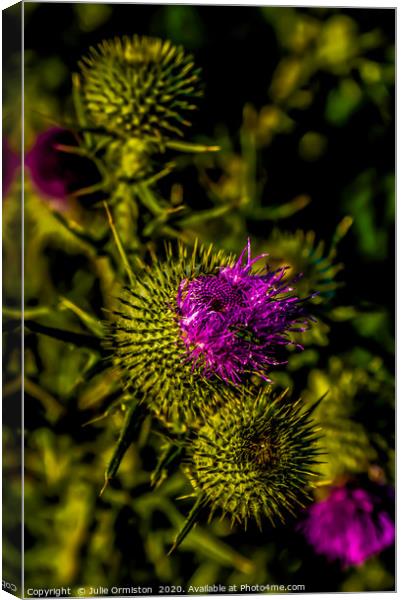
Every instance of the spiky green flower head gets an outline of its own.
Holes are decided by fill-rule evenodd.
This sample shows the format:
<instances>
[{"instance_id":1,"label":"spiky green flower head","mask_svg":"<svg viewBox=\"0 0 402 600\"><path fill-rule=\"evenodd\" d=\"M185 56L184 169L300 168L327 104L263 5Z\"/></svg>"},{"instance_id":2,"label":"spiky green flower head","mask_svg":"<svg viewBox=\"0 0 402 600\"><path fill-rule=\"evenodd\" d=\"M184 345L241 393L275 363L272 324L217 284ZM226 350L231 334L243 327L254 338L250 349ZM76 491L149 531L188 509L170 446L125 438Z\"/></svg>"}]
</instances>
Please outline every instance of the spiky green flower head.
<instances>
[{"instance_id":1,"label":"spiky green flower head","mask_svg":"<svg viewBox=\"0 0 402 600\"><path fill-rule=\"evenodd\" d=\"M311 231L305 232L298 229L295 233L285 232L278 229L274 230L267 246L270 254L270 262L275 266L287 265L289 269L288 273L289 277L301 275L295 283L295 287L300 295L307 296L315 292L320 292L312 297L312 302L319 303L332 298L341 284L336 278L343 265L336 262L336 246L339 241L346 233L352 222L348 216L337 227L329 250L325 252L325 245L323 241L317 241L315 232Z\"/></svg>"},{"instance_id":2,"label":"spiky green flower head","mask_svg":"<svg viewBox=\"0 0 402 600\"><path fill-rule=\"evenodd\" d=\"M183 48L161 39L135 35L103 41L96 47L92 47L87 55L79 62L82 78L82 92L85 109L92 124L104 130L117 140L113 149L113 153L122 148L123 141L129 141L124 153L131 155L135 152L137 161L141 162L158 149L162 151L166 140L182 137L186 128L191 124L187 117L196 107L195 101L201 94L199 69L195 68L192 55L185 52Z\"/></svg>"},{"instance_id":3,"label":"spiky green flower head","mask_svg":"<svg viewBox=\"0 0 402 600\"><path fill-rule=\"evenodd\" d=\"M169 424L184 422L193 419L205 406L215 402L216 391L221 384L220 380L206 379L200 368L196 368L188 359L188 351L182 335L177 310L177 293L183 280L216 274L220 267L233 265L235 259L221 251L217 251L197 245L190 251L180 243L177 251L168 245L165 259L153 261L151 265L144 264L133 286L125 288L109 325L110 333L107 343L124 378L127 386L133 390L139 399L149 407L155 415Z\"/></svg>"},{"instance_id":4,"label":"spiky green flower head","mask_svg":"<svg viewBox=\"0 0 402 600\"><path fill-rule=\"evenodd\" d=\"M233 523L238 522L246 527L249 520L254 520L260 528L265 517L273 524L285 521L286 516L305 506L309 499L316 475L314 470L318 452L315 448L317 432L312 423L311 416L312 409L304 410L302 400L292 401L285 392L275 397L270 386L257 390L246 388L236 395L229 391L222 391L224 402L219 411L205 413L205 423L190 442L187 451L187 472L197 495L211 508L211 517L217 509L228 515Z\"/></svg>"}]
</instances>

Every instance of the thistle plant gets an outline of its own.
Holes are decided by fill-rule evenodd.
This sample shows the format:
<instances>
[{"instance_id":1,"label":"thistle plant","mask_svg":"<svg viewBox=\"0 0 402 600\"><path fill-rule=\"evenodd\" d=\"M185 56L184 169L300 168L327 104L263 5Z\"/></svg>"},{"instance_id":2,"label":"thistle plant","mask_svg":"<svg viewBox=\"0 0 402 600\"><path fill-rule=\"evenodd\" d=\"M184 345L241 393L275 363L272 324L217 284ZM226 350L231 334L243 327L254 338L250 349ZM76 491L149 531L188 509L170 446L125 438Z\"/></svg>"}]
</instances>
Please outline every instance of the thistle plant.
<instances>
[{"instance_id":1,"label":"thistle plant","mask_svg":"<svg viewBox=\"0 0 402 600\"><path fill-rule=\"evenodd\" d=\"M79 63L81 74L81 100L90 125L99 132L108 135L106 161L116 166L120 177L137 180L143 179L151 170L153 155L165 151L167 142L183 137L185 129L191 125L188 115L196 109L195 101L201 94L199 69L195 68L192 55L185 52L183 48L174 46L171 42L143 36L126 37L103 41L96 47L92 47L87 55Z\"/></svg>"},{"instance_id":2,"label":"thistle plant","mask_svg":"<svg viewBox=\"0 0 402 600\"><path fill-rule=\"evenodd\" d=\"M100 182L77 191L76 195L84 196L97 192L106 193L117 227L122 232L122 241L129 254L137 254L142 238L157 234L165 237L183 239L180 222L177 229L168 223L176 213L185 209L184 205L173 204L154 189L156 182L171 172L176 165L175 156L179 153L215 152L218 146L189 142L184 139L185 132L191 124L190 118L202 93L200 70L196 67L192 56L181 47L157 38L134 35L105 40L89 50L79 63L79 73L73 76L74 100L78 124L76 128L81 135L81 145L78 152L92 158L100 174Z\"/></svg>"},{"instance_id":3,"label":"thistle plant","mask_svg":"<svg viewBox=\"0 0 402 600\"><path fill-rule=\"evenodd\" d=\"M193 513L205 506L210 508L210 519L217 510L230 518L232 525L237 522L246 528L249 521L255 521L260 529L265 518L273 525L279 522L284 522L287 515L294 515L308 501L316 476L315 470L318 452L314 446L318 433L311 418L313 408L305 409L301 399L294 401L284 392L278 395L274 393L271 386L265 386L259 389L244 386L238 395L227 390L222 392L223 404L218 411L206 410L204 423L188 443L185 469L191 481L197 499ZM180 533L176 544L180 541Z\"/></svg>"},{"instance_id":4,"label":"thistle plant","mask_svg":"<svg viewBox=\"0 0 402 600\"><path fill-rule=\"evenodd\" d=\"M298 525L313 550L341 566L356 566L393 544L394 518L386 496L393 477L392 423L394 390L392 374L380 373L379 359L392 366L389 299L358 273L379 250L375 272L387 276L386 245L392 221L392 176L386 159L377 168L381 203L372 202L361 160L340 174L328 197L325 174L329 164L344 156L343 99L353 97L347 108L356 141L362 124L358 111L368 104L359 81L366 75L378 105L377 135L370 138L369 157L390 135L380 135L389 113L381 100L390 63L359 62L351 76L324 82L332 88L315 103L315 88L321 82L304 77L311 47L311 15L301 15L308 26L301 36L296 11L267 11L292 21L297 39L292 56L285 56L274 83L294 85L289 94L263 99L250 77L238 76L252 88L250 98L244 98L243 118L228 94L220 100L232 113L224 116L210 103L209 127L222 149L208 144L205 131L190 128L204 92L198 59L173 42L137 35L114 37L84 51L72 80L73 103L63 96L66 49L28 64L27 82L36 111L28 111L25 204L27 273L22 316L15 233L22 230L15 158L5 143L7 197L5 255L14 277L7 277L5 342L12 351L23 318L26 334L24 387L31 417L26 423L26 502L34 509L26 524L31 547L26 584L33 588L64 585L73 588L120 585L122 580L188 587L190 582L257 583L268 581L274 569L317 590L314 555L297 556L301 540L292 548ZM339 295L341 261L338 244L352 223L345 210L356 217L356 254L349 257L349 292ZM166 33L184 22L193 37L199 15L189 7L183 12L173 9L157 15ZM15 352L6 353L4 398L13 404L21 380ZM318 224L324 218L341 220L331 240L303 229L313 213ZM213 82L225 66L216 53L206 62ZM113 11L113 20L92 29L92 39L122 22ZM343 591L359 585L345 582L332 564L328 573ZM299 167L318 139L317 163ZM366 578L375 586L385 572L378 563ZM176 549L191 530L183 552L166 559L167 544ZM335 357L355 345L355 362ZM202 60L209 48L200 34L196 47ZM332 155L318 157L325 136ZM339 119L331 139L330 113ZM279 49L286 35L276 27ZM12 440L15 430L12 420L6 426ZM289 233L276 229L284 218ZM14 470L13 455L8 453L9 471ZM18 140L13 125L8 141ZM317 40L320 23L312 19ZM253 254L246 237L253 233ZM291 183L282 174L295 173ZM89 16L99 18L96 5ZM347 306L335 305L344 296Z\"/></svg>"},{"instance_id":5,"label":"thistle plant","mask_svg":"<svg viewBox=\"0 0 402 600\"><path fill-rule=\"evenodd\" d=\"M254 274L251 268L262 256L251 259L251 250L249 242L236 262L232 256L196 245L191 255L180 244L176 256L169 247L165 262L155 262L150 266L145 266L133 285L125 289L111 321L108 344L128 383L158 416L169 418L185 417L189 412L196 413L216 400L223 385L244 384L254 375L266 380L272 367L285 361L285 346L289 344L288 332L307 328L308 317L302 300L292 294L292 289L285 280L285 270L270 272L266 265Z\"/></svg>"}]
</instances>

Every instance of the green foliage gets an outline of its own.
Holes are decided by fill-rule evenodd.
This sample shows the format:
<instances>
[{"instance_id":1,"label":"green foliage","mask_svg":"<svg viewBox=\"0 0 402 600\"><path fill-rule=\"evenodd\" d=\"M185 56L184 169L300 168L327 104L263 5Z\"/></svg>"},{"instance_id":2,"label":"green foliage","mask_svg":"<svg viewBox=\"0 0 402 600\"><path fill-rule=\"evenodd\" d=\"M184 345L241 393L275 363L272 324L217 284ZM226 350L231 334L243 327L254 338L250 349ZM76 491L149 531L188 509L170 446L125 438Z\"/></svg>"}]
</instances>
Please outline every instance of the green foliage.
<instances>
[{"instance_id":1,"label":"green foliage","mask_svg":"<svg viewBox=\"0 0 402 600\"><path fill-rule=\"evenodd\" d=\"M347 355L344 359L332 356L326 370L312 369L309 374L309 388L306 392L306 401L311 404L318 395L325 395L313 416L322 432L321 438L317 445L325 453L326 459L321 470L322 481L335 482L348 475L368 472L371 465L378 464L383 450L391 440L385 440L378 422L369 426L367 420L365 427L360 420L359 409L361 401L369 404L375 422L378 409L379 396L383 398L384 405L392 401L391 397L385 400L384 396L387 392L387 375L380 359L365 355L364 366L356 364L356 358Z\"/></svg>"}]
</instances>

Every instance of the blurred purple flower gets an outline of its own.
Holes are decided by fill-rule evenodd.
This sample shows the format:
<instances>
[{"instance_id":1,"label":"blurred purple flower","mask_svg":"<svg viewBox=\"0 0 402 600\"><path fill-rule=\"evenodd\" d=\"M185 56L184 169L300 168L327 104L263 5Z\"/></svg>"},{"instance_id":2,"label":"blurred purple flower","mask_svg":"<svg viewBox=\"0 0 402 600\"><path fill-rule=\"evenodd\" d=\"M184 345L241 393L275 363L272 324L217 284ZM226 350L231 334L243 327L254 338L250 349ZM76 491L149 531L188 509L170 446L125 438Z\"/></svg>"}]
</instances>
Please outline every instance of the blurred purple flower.
<instances>
[{"instance_id":1,"label":"blurred purple flower","mask_svg":"<svg viewBox=\"0 0 402 600\"><path fill-rule=\"evenodd\" d=\"M31 179L38 190L43 196L64 202L70 194L94 182L95 168L92 162L88 159L62 150L59 146L77 146L77 139L71 131L57 127L53 127L43 132L38 135L33 146L27 155L25 163L30 171Z\"/></svg>"},{"instance_id":2,"label":"blurred purple flower","mask_svg":"<svg viewBox=\"0 0 402 600\"><path fill-rule=\"evenodd\" d=\"M15 175L16 170L20 167L20 157L10 146L8 139L5 137L3 137L2 142L2 193L4 197L7 194Z\"/></svg>"},{"instance_id":3,"label":"blurred purple flower","mask_svg":"<svg viewBox=\"0 0 402 600\"><path fill-rule=\"evenodd\" d=\"M252 265L266 254L251 259L250 240L234 266L224 267L215 275L202 275L192 280L183 280L180 285L177 300L180 326L183 338L194 366L203 368L206 376L215 374L228 382L239 383L243 374L254 373L267 380L267 374L271 366L286 363L282 354L283 347L291 343L288 336L289 331L304 331L308 324L308 317L302 300L290 293L294 290L284 279L286 269L282 268L272 272L266 269L263 273L251 274ZM247 249L247 261L243 264L244 256Z\"/></svg>"},{"instance_id":4,"label":"blurred purple flower","mask_svg":"<svg viewBox=\"0 0 402 600\"><path fill-rule=\"evenodd\" d=\"M306 519L298 526L303 532L307 540L314 548L317 553L325 555L331 560L340 560L344 566L359 565L372 556L386 548L394 542L395 534L395 525L387 506L387 502L393 494L391 488L384 486L376 485L374 491L348 486L334 488L326 499L315 503L308 508Z\"/></svg>"}]
</instances>

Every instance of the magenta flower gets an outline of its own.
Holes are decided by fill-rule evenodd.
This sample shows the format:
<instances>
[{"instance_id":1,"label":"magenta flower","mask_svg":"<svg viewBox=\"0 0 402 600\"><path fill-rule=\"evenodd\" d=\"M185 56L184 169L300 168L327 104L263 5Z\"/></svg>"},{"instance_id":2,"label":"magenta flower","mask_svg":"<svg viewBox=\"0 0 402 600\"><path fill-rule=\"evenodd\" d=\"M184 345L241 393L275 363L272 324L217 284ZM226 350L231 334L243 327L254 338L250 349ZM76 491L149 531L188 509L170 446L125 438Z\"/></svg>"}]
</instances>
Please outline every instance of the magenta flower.
<instances>
[{"instance_id":1,"label":"magenta flower","mask_svg":"<svg viewBox=\"0 0 402 600\"><path fill-rule=\"evenodd\" d=\"M306 519L299 525L307 540L314 548L317 553L325 555L329 560L340 560L344 566L352 566L360 564L392 544L395 537L395 528L394 521L386 504L387 498L391 492L390 488L377 485L375 491L368 491L364 489L353 487L340 487L334 488L326 499L315 503L308 509Z\"/></svg>"},{"instance_id":2,"label":"magenta flower","mask_svg":"<svg viewBox=\"0 0 402 600\"><path fill-rule=\"evenodd\" d=\"M206 376L217 375L227 382L237 383L241 381L243 375L254 373L269 381L267 375L271 366L286 363L283 348L291 343L288 334L292 331L304 331L308 325L308 317L302 300L292 294L293 289L285 279L285 267L271 272L266 267L263 272L255 274L251 272L253 265L266 254L251 259L250 241L234 265L221 268L217 274L200 276L192 280L184 279L180 284L177 299L180 326L183 339L194 367L202 367ZM247 250L247 261L243 264L245 251Z\"/></svg>"},{"instance_id":3,"label":"magenta flower","mask_svg":"<svg viewBox=\"0 0 402 600\"><path fill-rule=\"evenodd\" d=\"M30 172L31 178L35 186L42 195L57 201L64 203L70 194L96 181L97 173L93 163L87 158L64 151L61 146L77 147L77 141L73 133L68 130L57 127L53 127L46 130L38 135L32 148L27 154L25 163Z\"/></svg>"}]
</instances>

